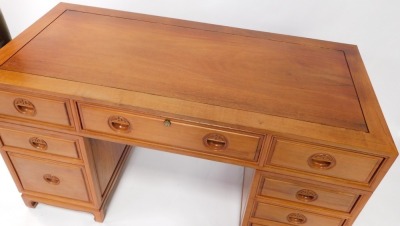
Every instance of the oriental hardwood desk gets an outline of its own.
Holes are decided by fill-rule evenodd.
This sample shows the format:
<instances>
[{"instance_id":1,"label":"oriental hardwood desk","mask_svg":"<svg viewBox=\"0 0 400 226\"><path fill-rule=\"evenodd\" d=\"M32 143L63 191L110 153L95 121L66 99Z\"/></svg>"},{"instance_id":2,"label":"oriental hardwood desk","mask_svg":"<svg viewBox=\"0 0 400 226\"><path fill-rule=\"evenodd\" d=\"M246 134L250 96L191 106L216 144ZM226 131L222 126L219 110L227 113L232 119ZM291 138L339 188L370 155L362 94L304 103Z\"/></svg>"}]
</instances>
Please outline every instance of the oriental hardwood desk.
<instances>
[{"instance_id":1,"label":"oriental hardwood desk","mask_svg":"<svg viewBox=\"0 0 400 226\"><path fill-rule=\"evenodd\" d=\"M93 213L96 221L103 221L105 208L122 170L131 145L143 146L206 159L246 166L243 188L242 226L306 225L343 226L351 225L397 156L397 152L375 96L356 46L164 18L68 4L60 4L3 48L0 53L0 128L1 152L27 207L35 207L38 202Z\"/></svg>"}]
</instances>

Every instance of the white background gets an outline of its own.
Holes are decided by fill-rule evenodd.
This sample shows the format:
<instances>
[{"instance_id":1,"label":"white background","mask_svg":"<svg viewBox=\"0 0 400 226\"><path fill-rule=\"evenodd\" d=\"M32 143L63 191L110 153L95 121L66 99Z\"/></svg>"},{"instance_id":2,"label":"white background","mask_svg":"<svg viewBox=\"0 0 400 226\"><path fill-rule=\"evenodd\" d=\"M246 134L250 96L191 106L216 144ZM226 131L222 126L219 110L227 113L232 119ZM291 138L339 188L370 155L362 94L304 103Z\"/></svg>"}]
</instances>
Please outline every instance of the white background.
<instances>
[{"instance_id":1,"label":"white background","mask_svg":"<svg viewBox=\"0 0 400 226\"><path fill-rule=\"evenodd\" d=\"M354 44L358 45L371 80L397 147L400 147L400 78L399 74L400 54L400 3L395 0L341 0L331 1L311 0L281 1L263 0L135 0L79 0L66 2L75 3L189 20L318 39ZM125 177L135 178L144 175L153 178L147 182L145 177L137 186L123 180L113 200L104 225L170 225L237 226L235 215L240 205L239 200L240 192L234 187L240 183L241 168L233 166L151 151L139 150L130 160L137 163L137 170L130 164ZM89 215L40 205L34 210L27 209L23 205L4 165L0 163L0 224L9 226L24 225L77 225L95 225ZM380 185L354 225L359 226L398 226L398 211L397 207L400 202L400 159L394 165ZM0 0L0 5L13 38L25 29L59 2L54 0ZM173 194L161 189L157 195L134 194L141 191L156 192L148 187L163 186ZM163 164L159 167L144 160L158 157ZM148 199L158 200L161 196L167 199L150 205ZM228 176L214 173L220 171L231 172ZM190 201L178 197L191 196ZM201 196L205 191L209 192L210 196ZM228 194L220 192L228 188ZM173 184L166 182L175 179ZM158 204L166 206L163 210ZM156 183L149 186L145 183ZM150 214L147 210L155 210Z\"/></svg>"}]
</instances>

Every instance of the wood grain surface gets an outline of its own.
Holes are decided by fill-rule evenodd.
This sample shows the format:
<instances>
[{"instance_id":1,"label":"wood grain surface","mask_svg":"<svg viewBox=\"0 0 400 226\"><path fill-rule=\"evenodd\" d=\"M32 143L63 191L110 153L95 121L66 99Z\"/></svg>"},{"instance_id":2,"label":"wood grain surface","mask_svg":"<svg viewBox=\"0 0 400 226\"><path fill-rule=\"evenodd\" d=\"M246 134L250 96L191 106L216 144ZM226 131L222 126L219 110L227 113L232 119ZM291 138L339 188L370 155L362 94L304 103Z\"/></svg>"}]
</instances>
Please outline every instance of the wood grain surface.
<instances>
[{"instance_id":1,"label":"wood grain surface","mask_svg":"<svg viewBox=\"0 0 400 226\"><path fill-rule=\"evenodd\" d=\"M352 45L247 30L111 10L62 3L0 50L0 137L1 153L20 192L26 205L32 208L39 202L93 213L96 221L104 221L106 206L123 170L123 164L129 155L129 145L140 145L185 155L249 167L244 174L241 225L285 225L289 224L350 226L355 219L398 155L357 47ZM33 137L35 145L43 150L37 152L28 141ZM45 146L50 153L43 152ZM70 182L65 188L64 181Z\"/></svg>"},{"instance_id":2,"label":"wood grain surface","mask_svg":"<svg viewBox=\"0 0 400 226\"><path fill-rule=\"evenodd\" d=\"M34 74L158 95L170 97L261 113L356 130L368 131L348 67L345 53L339 49L331 49L315 46L264 39L159 23L72 11L66 11L43 31L3 65L2 69Z\"/></svg>"}]
</instances>

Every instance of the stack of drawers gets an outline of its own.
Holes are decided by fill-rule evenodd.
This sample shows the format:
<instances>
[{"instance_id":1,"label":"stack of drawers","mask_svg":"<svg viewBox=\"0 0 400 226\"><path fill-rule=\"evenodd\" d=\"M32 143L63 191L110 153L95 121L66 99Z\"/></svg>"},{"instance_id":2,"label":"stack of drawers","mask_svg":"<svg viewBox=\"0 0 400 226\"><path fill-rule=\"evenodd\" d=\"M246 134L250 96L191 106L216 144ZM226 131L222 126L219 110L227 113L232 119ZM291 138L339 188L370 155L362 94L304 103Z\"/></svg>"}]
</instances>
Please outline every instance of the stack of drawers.
<instances>
[{"instance_id":1,"label":"stack of drawers","mask_svg":"<svg viewBox=\"0 0 400 226\"><path fill-rule=\"evenodd\" d=\"M300 225L315 226L319 225L330 226L337 226L350 225L358 211L358 207L362 206L370 196L370 192L359 188L367 188L384 158L359 153L352 151L281 138L273 138L269 150L268 156L265 162L265 171L257 170L254 176L254 181L247 209L247 219L255 225Z\"/></svg>"},{"instance_id":2,"label":"stack of drawers","mask_svg":"<svg viewBox=\"0 0 400 226\"><path fill-rule=\"evenodd\" d=\"M104 210L103 205L110 192L122 164L128 153L129 148L123 145L47 130L35 128L35 125L45 125L50 129L58 130L61 128L69 131L74 129L73 121L68 100L59 99L46 96L35 97L30 94L25 94L1 91L0 100L3 104L0 110L2 116L29 126L23 126L5 122L1 122L0 133L2 155L12 175L26 205L34 208L38 202L85 211L92 212L98 222L104 219Z\"/></svg>"}]
</instances>

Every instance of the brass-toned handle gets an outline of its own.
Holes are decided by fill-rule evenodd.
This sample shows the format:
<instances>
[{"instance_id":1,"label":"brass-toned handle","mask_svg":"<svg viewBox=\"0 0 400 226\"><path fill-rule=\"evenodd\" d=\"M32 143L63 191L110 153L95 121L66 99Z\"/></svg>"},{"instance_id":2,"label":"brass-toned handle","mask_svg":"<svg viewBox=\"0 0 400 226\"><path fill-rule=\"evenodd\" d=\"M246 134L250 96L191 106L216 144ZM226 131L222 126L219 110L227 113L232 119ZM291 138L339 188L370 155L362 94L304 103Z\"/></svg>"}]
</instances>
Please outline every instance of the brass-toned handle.
<instances>
[{"instance_id":1,"label":"brass-toned handle","mask_svg":"<svg viewBox=\"0 0 400 226\"><path fill-rule=\"evenodd\" d=\"M215 133L210 133L212 134L207 134L207 135L203 137L203 144L208 148L214 150L222 150L226 149L228 145L228 141L225 136Z\"/></svg>"},{"instance_id":2,"label":"brass-toned handle","mask_svg":"<svg viewBox=\"0 0 400 226\"><path fill-rule=\"evenodd\" d=\"M303 224L307 222L307 217L300 213L292 213L287 216L287 220L289 223L296 224Z\"/></svg>"},{"instance_id":3,"label":"brass-toned handle","mask_svg":"<svg viewBox=\"0 0 400 226\"><path fill-rule=\"evenodd\" d=\"M44 151L45 150L47 150L48 146L46 141L37 137L32 137L29 139L29 143L32 144L30 145L36 149Z\"/></svg>"},{"instance_id":4,"label":"brass-toned handle","mask_svg":"<svg viewBox=\"0 0 400 226\"><path fill-rule=\"evenodd\" d=\"M45 174L43 177L43 178L47 183L51 184L56 185L60 184L60 179L57 177L50 174Z\"/></svg>"},{"instance_id":5,"label":"brass-toned handle","mask_svg":"<svg viewBox=\"0 0 400 226\"><path fill-rule=\"evenodd\" d=\"M336 160L332 155L324 153L316 153L318 154L314 154L308 158L308 164L311 168L325 170L333 168L336 164Z\"/></svg>"},{"instance_id":6,"label":"brass-toned handle","mask_svg":"<svg viewBox=\"0 0 400 226\"><path fill-rule=\"evenodd\" d=\"M306 202L312 202L317 200L318 198L318 194L315 192L311 190L307 189L301 189L303 190L299 190L296 194L296 198L301 201Z\"/></svg>"},{"instance_id":7,"label":"brass-toned handle","mask_svg":"<svg viewBox=\"0 0 400 226\"><path fill-rule=\"evenodd\" d=\"M130 132L131 128L131 125L129 121L125 118L121 116L110 116L108 120L109 127L113 130L117 132L121 132L126 133Z\"/></svg>"},{"instance_id":8,"label":"brass-toned handle","mask_svg":"<svg viewBox=\"0 0 400 226\"><path fill-rule=\"evenodd\" d=\"M29 101L25 99L21 98L16 98L14 101L14 106L15 108L19 113L27 115L32 116L36 115L36 109L34 105Z\"/></svg>"},{"instance_id":9,"label":"brass-toned handle","mask_svg":"<svg viewBox=\"0 0 400 226\"><path fill-rule=\"evenodd\" d=\"M169 119L165 119L163 123L165 127L169 127L173 124L172 123Z\"/></svg>"}]
</instances>

